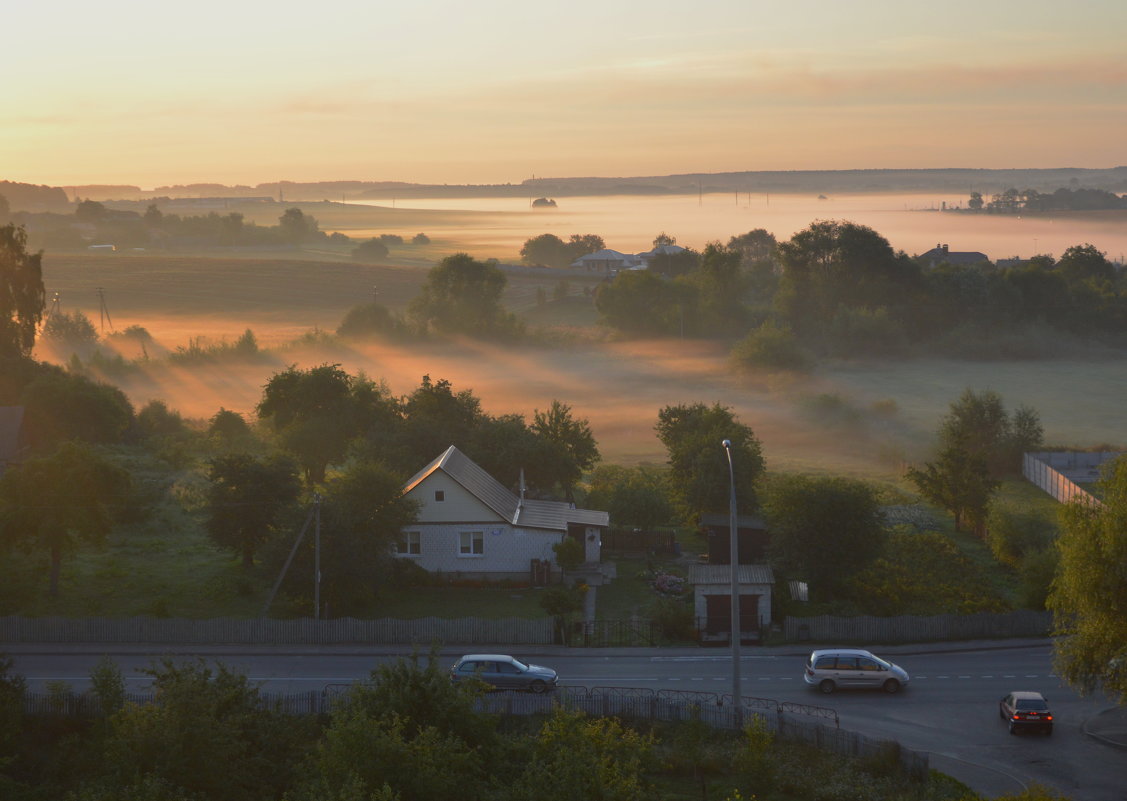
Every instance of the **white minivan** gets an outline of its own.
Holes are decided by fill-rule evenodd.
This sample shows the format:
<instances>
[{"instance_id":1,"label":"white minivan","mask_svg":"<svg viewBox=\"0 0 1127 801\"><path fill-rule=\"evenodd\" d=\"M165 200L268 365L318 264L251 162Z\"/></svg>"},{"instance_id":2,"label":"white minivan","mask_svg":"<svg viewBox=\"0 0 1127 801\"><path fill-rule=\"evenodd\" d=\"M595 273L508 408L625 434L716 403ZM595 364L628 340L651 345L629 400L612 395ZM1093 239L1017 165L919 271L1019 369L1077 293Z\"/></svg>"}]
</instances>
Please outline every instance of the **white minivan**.
<instances>
[{"instance_id":1,"label":"white minivan","mask_svg":"<svg viewBox=\"0 0 1127 801\"><path fill-rule=\"evenodd\" d=\"M889 693L895 693L910 682L908 673L899 666L879 658L867 650L853 649L826 649L813 651L806 664L804 679L808 685L815 686L823 693L830 694L839 688L880 688Z\"/></svg>"}]
</instances>

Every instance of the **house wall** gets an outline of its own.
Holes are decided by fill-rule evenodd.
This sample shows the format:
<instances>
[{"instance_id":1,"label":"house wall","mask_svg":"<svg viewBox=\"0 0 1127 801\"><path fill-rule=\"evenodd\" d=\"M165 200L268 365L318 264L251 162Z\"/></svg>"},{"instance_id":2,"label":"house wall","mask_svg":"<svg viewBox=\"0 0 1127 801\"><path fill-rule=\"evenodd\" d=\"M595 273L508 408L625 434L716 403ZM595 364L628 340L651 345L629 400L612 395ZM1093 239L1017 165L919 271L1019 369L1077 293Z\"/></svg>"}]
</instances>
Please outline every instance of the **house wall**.
<instances>
[{"instance_id":1,"label":"house wall","mask_svg":"<svg viewBox=\"0 0 1127 801\"><path fill-rule=\"evenodd\" d=\"M508 523L495 512L442 471L436 471L409 492L407 497L420 503L421 507L417 518L420 523L463 522L475 522ZM444 500L436 501L436 492L442 492Z\"/></svg>"},{"instance_id":2,"label":"house wall","mask_svg":"<svg viewBox=\"0 0 1127 801\"><path fill-rule=\"evenodd\" d=\"M740 584L739 589L740 595L759 595L758 622L760 627L765 627L771 624L772 592L772 584ZM730 595L730 585L697 585L695 589L694 604L694 615L699 620L707 617L707 595ZM744 630L747 622L741 619L741 630Z\"/></svg>"},{"instance_id":3,"label":"house wall","mask_svg":"<svg viewBox=\"0 0 1127 801\"><path fill-rule=\"evenodd\" d=\"M537 559L554 563L553 545L559 543L564 535L557 532L516 528L504 523L496 522L485 524L455 523L420 524L407 528L406 532L419 531L419 555L399 555L399 558L410 559L427 571L459 575L466 578L474 578L526 580L530 574L531 560ZM467 555L460 553L461 534L465 531L483 531L483 554Z\"/></svg>"}]
</instances>

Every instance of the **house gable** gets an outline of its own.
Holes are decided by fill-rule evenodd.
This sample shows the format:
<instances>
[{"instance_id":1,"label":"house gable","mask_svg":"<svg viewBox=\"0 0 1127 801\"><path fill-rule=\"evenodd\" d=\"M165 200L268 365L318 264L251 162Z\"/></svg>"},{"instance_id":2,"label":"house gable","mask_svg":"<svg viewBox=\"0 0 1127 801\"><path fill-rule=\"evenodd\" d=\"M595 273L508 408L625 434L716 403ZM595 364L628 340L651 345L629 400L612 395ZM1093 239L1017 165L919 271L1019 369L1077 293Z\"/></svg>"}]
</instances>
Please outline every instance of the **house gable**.
<instances>
[{"instance_id":1,"label":"house gable","mask_svg":"<svg viewBox=\"0 0 1127 801\"><path fill-rule=\"evenodd\" d=\"M496 511L442 470L436 470L406 493L406 497L420 503L420 510L417 517L418 524L435 523L486 523L495 524L508 522Z\"/></svg>"}]
</instances>

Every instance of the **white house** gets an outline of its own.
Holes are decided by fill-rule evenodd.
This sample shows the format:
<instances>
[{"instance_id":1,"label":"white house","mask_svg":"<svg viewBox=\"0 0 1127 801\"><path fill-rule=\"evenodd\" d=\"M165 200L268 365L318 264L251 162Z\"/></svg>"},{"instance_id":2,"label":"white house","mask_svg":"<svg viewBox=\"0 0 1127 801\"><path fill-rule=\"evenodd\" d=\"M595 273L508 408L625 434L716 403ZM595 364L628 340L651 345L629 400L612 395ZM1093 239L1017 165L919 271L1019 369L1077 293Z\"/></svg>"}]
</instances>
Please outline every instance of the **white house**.
<instances>
[{"instance_id":1,"label":"white house","mask_svg":"<svg viewBox=\"0 0 1127 801\"><path fill-rule=\"evenodd\" d=\"M514 494L452 445L406 483L403 494L421 504L416 523L402 531L397 547L397 557L412 560L427 571L474 579L540 581L546 568L558 575L553 546L572 536L584 546L585 562L591 565L600 563L602 534L609 525L609 513L576 508L567 502L527 499Z\"/></svg>"},{"instance_id":2,"label":"white house","mask_svg":"<svg viewBox=\"0 0 1127 801\"><path fill-rule=\"evenodd\" d=\"M574 268L608 272L620 270L627 270L642 264L638 257L613 250L604 248L576 259L570 266Z\"/></svg>"}]
</instances>

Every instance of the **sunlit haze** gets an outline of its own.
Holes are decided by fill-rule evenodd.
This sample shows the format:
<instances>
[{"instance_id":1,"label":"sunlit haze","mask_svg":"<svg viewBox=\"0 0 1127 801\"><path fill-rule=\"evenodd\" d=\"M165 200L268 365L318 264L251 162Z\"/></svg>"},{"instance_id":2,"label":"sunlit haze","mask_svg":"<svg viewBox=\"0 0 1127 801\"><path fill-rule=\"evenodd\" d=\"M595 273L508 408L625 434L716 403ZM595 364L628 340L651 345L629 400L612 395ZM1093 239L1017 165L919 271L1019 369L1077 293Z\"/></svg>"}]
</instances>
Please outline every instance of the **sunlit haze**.
<instances>
[{"instance_id":1,"label":"sunlit haze","mask_svg":"<svg viewBox=\"0 0 1127 801\"><path fill-rule=\"evenodd\" d=\"M493 0L472 3L432 0L396 4L333 0L304 4L234 0L170 4L123 0L14 3L4 9L5 43L0 55L6 97L0 115L0 165L7 180L52 184L129 183L148 188L172 183L351 179L451 183L514 183L535 176L646 175L707 171L929 167L1111 167L1122 163L1127 131L1127 61L1122 53L1127 4L1117 0L1069 3L1023 0L940 3L725 0L685 3L657 0L642 5L578 0L566 5Z\"/></svg>"}]
</instances>

